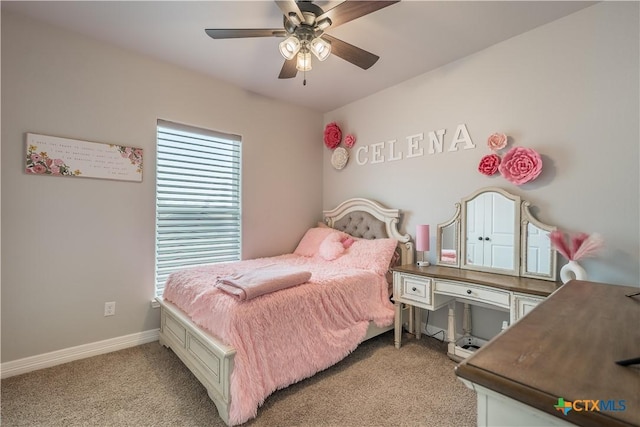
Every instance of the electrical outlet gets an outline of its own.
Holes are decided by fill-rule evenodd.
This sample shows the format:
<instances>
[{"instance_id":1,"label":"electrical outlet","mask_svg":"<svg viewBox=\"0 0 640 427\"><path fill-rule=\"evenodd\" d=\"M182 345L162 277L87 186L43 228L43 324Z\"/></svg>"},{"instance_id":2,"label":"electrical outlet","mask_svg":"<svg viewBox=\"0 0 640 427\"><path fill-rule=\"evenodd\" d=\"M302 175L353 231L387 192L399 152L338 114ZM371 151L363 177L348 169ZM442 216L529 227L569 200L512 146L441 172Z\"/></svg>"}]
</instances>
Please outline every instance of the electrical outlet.
<instances>
[{"instance_id":1,"label":"electrical outlet","mask_svg":"<svg viewBox=\"0 0 640 427\"><path fill-rule=\"evenodd\" d=\"M105 302L104 309L104 316L111 316L115 315L115 308L116 302Z\"/></svg>"}]
</instances>

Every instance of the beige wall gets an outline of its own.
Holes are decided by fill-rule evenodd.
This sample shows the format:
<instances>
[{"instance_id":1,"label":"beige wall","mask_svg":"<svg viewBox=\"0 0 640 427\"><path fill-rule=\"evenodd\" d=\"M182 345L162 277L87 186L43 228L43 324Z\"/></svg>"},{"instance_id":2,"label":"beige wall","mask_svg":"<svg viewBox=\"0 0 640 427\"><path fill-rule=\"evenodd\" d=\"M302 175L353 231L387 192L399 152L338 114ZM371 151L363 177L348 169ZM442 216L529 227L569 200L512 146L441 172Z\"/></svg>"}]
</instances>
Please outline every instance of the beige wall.
<instances>
[{"instance_id":1,"label":"beige wall","mask_svg":"<svg viewBox=\"0 0 640 427\"><path fill-rule=\"evenodd\" d=\"M327 208L348 197L371 197L389 206L404 209L405 215L404 229L414 235L416 224L436 224L447 221L454 213L454 203L480 187L498 186L531 201L538 219L569 231L599 232L604 236L606 247L597 258L583 261L591 280L637 286L640 278L639 221L639 116L639 3L604 2L491 47L485 50L326 114L325 123L337 121L345 131L357 134L356 147L395 140L405 159L359 166L353 157L343 171L332 170L329 150L324 150L323 205ZM498 176L486 177L475 171L480 158L489 152L485 140L492 132L504 132L512 138L512 145L535 148L542 156L545 168L537 180L519 187ZM406 137L446 128L444 152L407 159ZM470 150L446 151L458 124L465 124L476 147ZM492 323L499 330L500 322Z\"/></svg>"},{"instance_id":2,"label":"beige wall","mask_svg":"<svg viewBox=\"0 0 640 427\"><path fill-rule=\"evenodd\" d=\"M608 245L598 258L583 262L592 280L637 285L639 277L639 188L638 3L601 3L325 115L266 99L206 77L4 12L2 18L2 252L2 362L157 328L159 315L149 304L153 289L155 123L158 118L243 135L243 257L267 256L291 249L322 208L332 208L348 197L369 197L405 211L403 229L413 234L417 223L440 223L452 216L456 200L482 186L500 186L531 201L539 218L569 231L601 232ZM102 142L141 146L146 150L143 184L100 180L27 176L22 172L25 131ZM406 136L446 128L445 146L449 144L457 125L465 123L477 148L359 166L353 161L340 173L330 168L330 153L320 145L323 123L335 120L359 138L356 147L395 139L406 156ZM543 176L519 188L498 177L487 178L474 171L481 156L489 152L484 145L487 135L497 131L508 133L515 145L533 147L544 156ZM104 301L117 301L117 316L105 318L102 314ZM286 129L282 126L282 116L294 117ZM500 319L490 320L486 336Z\"/></svg>"},{"instance_id":3,"label":"beige wall","mask_svg":"<svg viewBox=\"0 0 640 427\"><path fill-rule=\"evenodd\" d=\"M267 99L216 80L9 13L2 14L2 362L158 328L159 312L150 307L154 283L155 129L158 118L241 135L243 139L243 258L266 256L292 251L303 232L320 217L321 203L322 114ZM25 132L141 147L145 150L143 183L90 179L29 176L23 173ZM103 306L105 301L116 301L116 317L103 317ZM288 117L287 126L283 126L282 117Z\"/></svg>"}]
</instances>

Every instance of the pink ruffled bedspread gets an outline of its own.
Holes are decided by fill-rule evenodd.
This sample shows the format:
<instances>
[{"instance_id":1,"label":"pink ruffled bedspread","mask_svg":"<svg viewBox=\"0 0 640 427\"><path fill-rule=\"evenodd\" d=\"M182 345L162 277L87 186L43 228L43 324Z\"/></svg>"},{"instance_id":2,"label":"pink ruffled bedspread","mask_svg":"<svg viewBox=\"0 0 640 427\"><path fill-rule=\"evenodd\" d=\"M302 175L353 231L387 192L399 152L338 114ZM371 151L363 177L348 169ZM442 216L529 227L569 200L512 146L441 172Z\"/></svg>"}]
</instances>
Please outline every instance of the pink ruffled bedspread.
<instances>
[{"instance_id":1,"label":"pink ruffled bedspread","mask_svg":"<svg viewBox=\"0 0 640 427\"><path fill-rule=\"evenodd\" d=\"M380 327L390 325L394 318L394 310L389 298L385 277L370 271L340 267L329 261L290 254L281 256L192 268L172 274L167 281L163 297L183 310L198 325L236 350L230 388L232 398L229 419L231 425L241 424L257 415L257 409L271 393L310 376L337 363L354 350L364 337L370 320ZM246 301L238 301L215 287L217 278L260 266L270 265L274 263L301 268L312 273L310 282Z\"/></svg>"}]
</instances>

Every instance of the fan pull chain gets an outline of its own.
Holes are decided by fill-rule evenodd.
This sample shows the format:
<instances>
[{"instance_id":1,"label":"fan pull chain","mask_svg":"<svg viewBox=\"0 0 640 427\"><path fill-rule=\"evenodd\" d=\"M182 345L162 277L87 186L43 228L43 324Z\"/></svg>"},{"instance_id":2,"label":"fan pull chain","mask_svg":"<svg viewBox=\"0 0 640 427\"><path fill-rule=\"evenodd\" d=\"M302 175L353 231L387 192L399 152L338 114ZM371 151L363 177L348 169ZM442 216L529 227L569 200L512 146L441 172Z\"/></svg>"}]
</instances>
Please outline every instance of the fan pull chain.
<instances>
[{"instance_id":1,"label":"fan pull chain","mask_svg":"<svg viewBox=\"0 0 640 427\"><path fill-rule=\"evenodd\" d=\"M307 70L303 71L303 86L306 86L306 71Z\"/></svg>"}]
</instances>

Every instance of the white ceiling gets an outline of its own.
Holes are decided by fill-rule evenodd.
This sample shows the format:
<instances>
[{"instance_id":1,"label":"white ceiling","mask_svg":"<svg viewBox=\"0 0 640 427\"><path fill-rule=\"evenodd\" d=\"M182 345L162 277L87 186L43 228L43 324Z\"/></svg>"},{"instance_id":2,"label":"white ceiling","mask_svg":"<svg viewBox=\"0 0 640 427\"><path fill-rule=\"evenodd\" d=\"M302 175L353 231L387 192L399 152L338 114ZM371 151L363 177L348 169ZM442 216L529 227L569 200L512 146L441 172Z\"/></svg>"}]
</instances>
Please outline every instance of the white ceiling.
<instances>
[{"instance_id":1,"label":"white ceiling","mask_svg":"<svg viewBox=\"0 0 640 427\"><path fill-rule=\"evenodd\" d=\"M591 5L596 2L561 1L403 1L335 28L328 28L327 33L376 54L381 58L373 67L365 71L335 56L321 63L314 58L313 70L307 73L307 85L303 87L302 72L294 79L277 79L284 60L278 51L279 38L260 38L215 40L205 35L204 28L282 28L282 13L274 1L259 1L43 1L2 1L2 9L18 12L131 50L213 76L256 93L326 112L389 87Z\"/></svg>"}]
</instances>

